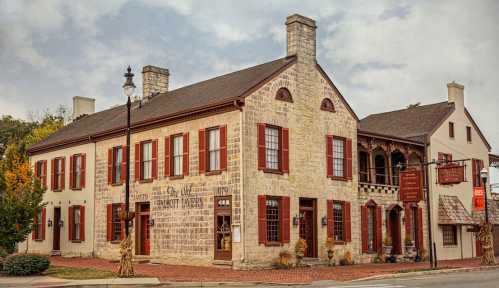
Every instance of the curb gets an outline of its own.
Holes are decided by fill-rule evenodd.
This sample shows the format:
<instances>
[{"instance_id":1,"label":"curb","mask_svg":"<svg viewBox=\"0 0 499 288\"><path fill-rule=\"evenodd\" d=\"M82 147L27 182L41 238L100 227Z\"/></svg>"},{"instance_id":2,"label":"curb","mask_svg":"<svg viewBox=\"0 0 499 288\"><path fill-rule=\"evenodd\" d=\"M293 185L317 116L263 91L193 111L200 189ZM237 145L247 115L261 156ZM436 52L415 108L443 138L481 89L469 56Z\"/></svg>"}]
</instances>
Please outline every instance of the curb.
<instances>
[{"instance_id":1,"label":"curb","mask_svg":"<svg viewBox=\"0 0 499 288\"><path fill-rule=\"evenodd\" d=\"M303 286L312 284L311 282L293 283L287 283L258 281L254 282L181 282L168 281L159 283L163 286L182 287L218 287L222 286L241 287L252 287L264 285L269 286L295 286L299 285Z\"/></svg>"},{"instance_id":2,"label":"curb","mask_svg":"<svg viewBox=\"0 0 499 288\"><path fill-rule=\"evenodd\" d=\"M486 270L492 270L499 269L499 265L494 266L473 267L463 268L454 268L442 269L422 271L407 272L377 275L356 279L347 282L357 282L371 280L379 280L399 278L428 275L443 274L447 274L461 272L468 272Z\"/></svg>"}]
</instances>

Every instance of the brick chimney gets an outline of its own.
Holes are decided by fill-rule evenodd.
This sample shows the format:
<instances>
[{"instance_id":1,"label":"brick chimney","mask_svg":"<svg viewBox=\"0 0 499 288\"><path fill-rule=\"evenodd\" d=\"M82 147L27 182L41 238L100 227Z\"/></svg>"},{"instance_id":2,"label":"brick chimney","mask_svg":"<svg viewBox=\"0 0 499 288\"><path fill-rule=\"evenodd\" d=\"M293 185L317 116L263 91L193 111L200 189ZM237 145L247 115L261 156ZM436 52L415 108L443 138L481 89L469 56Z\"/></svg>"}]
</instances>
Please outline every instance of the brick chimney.
<instances>
[{"instance_id":1,"label":"brick chimney","mask_svg":"<svg viewBox=\"0 0 499 288\"><path fill-rule=\"evenodd\" d=\"M316 60L316 22L312 19L303 16L295 13L294 15L288 16L286 21L287 33L287 56L296 55L299 62L311 64L315 64Z\"/></svg>"},{"instance_id":2,"label":"brick chimney","mask_svg":"<svg viewBox=\"0 0 499 288\"><path fill-rule=\"evenodd\" d=\"M159 93L163 93L168 91L169 85L169 70L165 68L162 68L154 66L149 65L143 67L143 98L150 98Z\"/></svg>"},{"instance_id":3,"label":"brick chimney","mask_svg":"<svg viewBox=\"0 0 499 288\"><path fill-rule=\"evenodd\" d=\"M71 117L73 121L80 117L84 115L89 115L94 113L95 111L95 99L86 97L78 96L74 96L73 99L73 113L72 117Z\"/></svg>"},{"instance_id":4,"label":"brick chimney","mask_svg":"<svg viewBox=\"0 0 499 288\"><path fill-rule=\"evenodd\" d=\"M464 86L457 83L453 82L447 84L448 90L448 103L454 103L457 110L458 109L464 109Z\"/></svg>"}]
</instances>

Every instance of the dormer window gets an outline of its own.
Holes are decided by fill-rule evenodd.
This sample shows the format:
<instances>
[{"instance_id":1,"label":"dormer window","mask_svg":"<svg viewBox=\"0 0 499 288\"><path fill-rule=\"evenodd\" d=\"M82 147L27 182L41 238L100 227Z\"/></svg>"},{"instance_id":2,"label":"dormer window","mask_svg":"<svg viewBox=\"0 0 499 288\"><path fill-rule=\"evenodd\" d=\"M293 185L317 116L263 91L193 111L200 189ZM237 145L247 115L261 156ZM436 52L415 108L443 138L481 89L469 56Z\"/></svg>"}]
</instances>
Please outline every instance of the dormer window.
<instances>
[{"instance_id":1,"label":"dormer window","mask_svg":"<svg viewBox=\"0 0 499 288\"><path fill-rule=\"evenodd\" d=\"M290 91L286 88L282 87L277 91L276 96L276 100L279 100L292 103L293 102L292 97Z\"/></svg>"},{"instance_id":2,"label":"dormer window","mask_svg":"<svg viewBox=\"0 0 499 288\"><path fill-rule=\"evenodd\" d=\"M321 110L331 112L335 112L334 106L332 101L328 98L324 98L321 103L321 107L320 108Z\"/></svg>"}]
</instances>

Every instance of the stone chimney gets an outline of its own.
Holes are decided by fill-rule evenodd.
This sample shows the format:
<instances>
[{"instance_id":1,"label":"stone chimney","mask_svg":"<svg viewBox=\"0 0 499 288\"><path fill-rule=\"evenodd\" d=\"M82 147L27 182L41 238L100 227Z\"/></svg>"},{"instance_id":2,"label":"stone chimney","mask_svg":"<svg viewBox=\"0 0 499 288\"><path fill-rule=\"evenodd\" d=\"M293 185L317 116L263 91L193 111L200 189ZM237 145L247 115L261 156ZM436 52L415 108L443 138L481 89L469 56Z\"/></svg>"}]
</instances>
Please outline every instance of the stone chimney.
<instances>
[{"instance_id":1,"label":"stone chimney","mask_svg":"<svg viewBox=\"0 0 499 288\"><path fill-rule=\"evenodd\" d=\"M154 66L149 65L143 67L143 99L154 97L158 93L163 93L168 91L169 85L169 70L165 68L162 68Z\"/></svg>"},{"instance_id":2,"label":"stone chimney","mask_svg":"<svg viewBox=\"0 0 499 288\"><path fill-rule=\"evenodd\" d=\"M73 99L73 112L72 119L73 121L80 117L84 115L89 115L94 113L95 111L95 99L86 97L78 96L74 96Z\"/></svg>"},{"instance_id":3,"label":"stone chimney","mask_svg":"<svg viewBox=\"0 0 499 288\"><path fill-rule=\"evenodd\" d=\"M287 33L287 56L295 55L298 57L298 61L303 63L314 64L316 63L316 25L315 21L311 19L295 13L294 15L288 16L286 21Z\"/></svg>"},{"instance_id":4,"label":"stone chimney","mask_svg":"<svg viewBox=\"0 0 499 288\"><path fill-rule=\"evenodd\" d=\"M454 103L457 110L458 109L464 109L464 86L456 83L454 81L452 82L447 84L448 90L448 103Z\"/></svg>"}]
</instances>

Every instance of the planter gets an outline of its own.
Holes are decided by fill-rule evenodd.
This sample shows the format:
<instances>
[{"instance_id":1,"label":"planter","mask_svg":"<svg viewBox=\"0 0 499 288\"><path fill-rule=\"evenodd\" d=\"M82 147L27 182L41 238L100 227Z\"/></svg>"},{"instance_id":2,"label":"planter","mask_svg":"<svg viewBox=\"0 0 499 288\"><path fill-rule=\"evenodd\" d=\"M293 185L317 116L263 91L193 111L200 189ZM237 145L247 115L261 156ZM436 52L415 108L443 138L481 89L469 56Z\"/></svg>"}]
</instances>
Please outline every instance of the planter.
<instances>
[{"instance_id":1,"label":"planter","mask_svg":"<svg viewBox=\"0 0 499 288\"><path fill-rule=\"evenodd\" d=\"M405 246L405 251L407 255L411 256L415 256L416 254L416 247L413 245L409 245L411 246Z\"/></svg>"},{"instance_id":2,"label":"planter","mask_svg":"<svg viewBox=\"0 0 499 288\"><path fill-rule=\"evenodd\" d=\"M333 260L334 256L334 250L328 250L327 253L328 261L329 259L328 265L330 266L334 266L335 264Z\"/></svg>"},{"instance_id":3,"label":"planter","mask_svg":"<svg viewBox=\"0 0 499 288\"><path fill-rule=\"evenodd\" d=\"M383 246L385 256L386 255L391 255L392 253L392 246Z\"/></svg>"}]
</instances>

